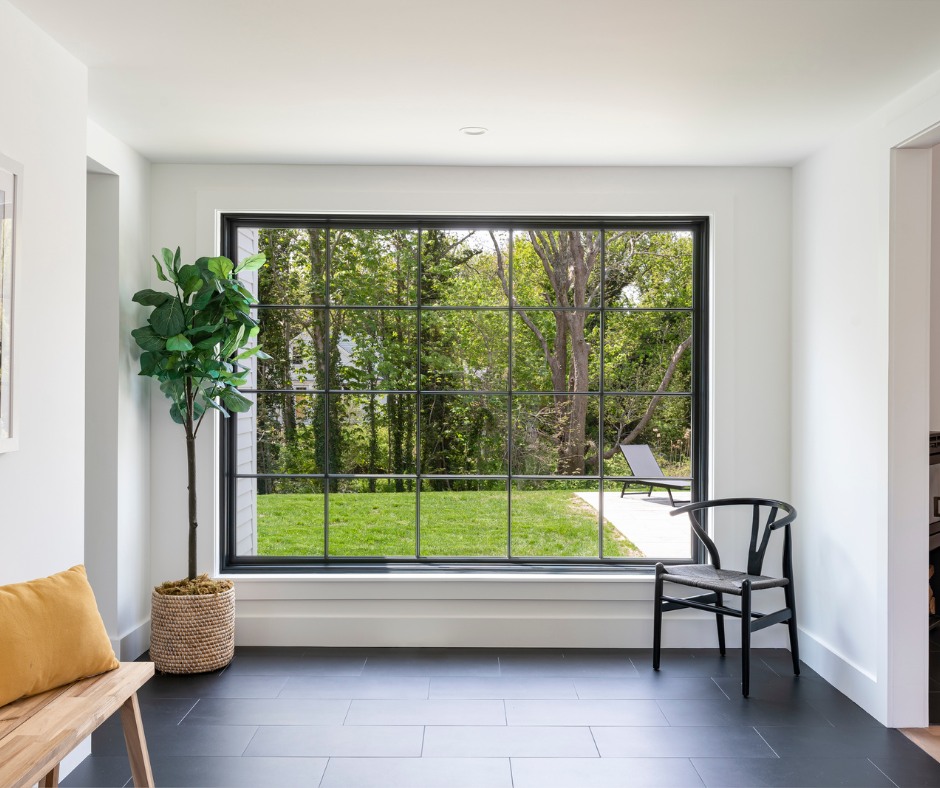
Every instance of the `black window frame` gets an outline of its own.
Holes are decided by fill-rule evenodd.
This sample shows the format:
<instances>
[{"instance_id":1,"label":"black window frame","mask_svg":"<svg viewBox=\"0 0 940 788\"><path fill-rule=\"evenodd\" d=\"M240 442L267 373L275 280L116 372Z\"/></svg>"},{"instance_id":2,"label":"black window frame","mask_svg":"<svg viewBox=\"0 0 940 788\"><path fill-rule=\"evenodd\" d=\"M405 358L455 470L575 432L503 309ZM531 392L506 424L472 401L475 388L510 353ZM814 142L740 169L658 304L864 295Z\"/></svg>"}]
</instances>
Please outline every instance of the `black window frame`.
<instances>
[{"instance_id":1,"label":"black window frame","mask_svg":"<svg viewBox=\"0 0 940 788\"><path fill-rule=\"evenodd\" d=\"M708 489L709 473L710 299L709 218L704 216L659 217L653 216L478 216L330 214L291 214L230 212L220 214L221 254L235 260L238 248L237 235L240 229L276 228L281 229L326 229L339 226L381 230L412 229L419 233L425 229L465 229L494 230L527 229L598 231L614 229L691 232L693 237L692 283L693 297L692 307L670 311L690 311L693 325L691 407L691 500L701 500ZM469 573L497 571L515 573L579 573L651 575L654 563L679 564L705 561L704 548L690 531L690 559L603 557L601 549L597 558L555 557L480 557L440 558L419 556L404 558L324 556L235 556L234 500L236 480L235 465L236 417L220 420L219 439L220 479L219 562L223 574L281 574L328 575L332 573L354 573L371 574L436 572ZM600 470L597 477L544 477L548 480L562 481L568 478L596 478L600 486L606 480L621 482L632 477L617 476L607 477ZM510 466L505 477L509 496L514 475ZM415 473L416 486L420 489L422 474ZM495 307L508 311L511 322L513 306ZM600 385L601 411L606 393ZM417 310L421 310L419 274ZM510 379L507 394L515 393ZM420 380L416 381L416 393L421 391ZM328 513L323 527L328 528ZM599 534L604 523L599 519Z\"/></svg>"}]
</instances>

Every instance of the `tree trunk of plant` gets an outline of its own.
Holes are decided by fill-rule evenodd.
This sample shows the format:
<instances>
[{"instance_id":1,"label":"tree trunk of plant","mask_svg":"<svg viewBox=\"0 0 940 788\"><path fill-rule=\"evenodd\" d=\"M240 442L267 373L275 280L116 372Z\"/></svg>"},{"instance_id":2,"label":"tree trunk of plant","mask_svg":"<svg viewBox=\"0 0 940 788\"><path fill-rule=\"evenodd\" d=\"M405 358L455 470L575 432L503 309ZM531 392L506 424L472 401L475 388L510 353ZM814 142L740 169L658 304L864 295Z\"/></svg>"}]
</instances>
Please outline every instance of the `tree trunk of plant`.
<instances>
[{"instance_id":1,"label":"tree trunk of plant","mask_svg":"<svg viewBox=\"0 0 940 788\"><path fill-rule=\"evenodd\" d=\"M189 540L188 549L188 579L195 580L197 573L197 506L196 483L195 433L194 422L194 394L191 380L186 379L186 397L187 407L184 415L185 425L187 458L188 490Z\"/></svg>"}]
</instances>

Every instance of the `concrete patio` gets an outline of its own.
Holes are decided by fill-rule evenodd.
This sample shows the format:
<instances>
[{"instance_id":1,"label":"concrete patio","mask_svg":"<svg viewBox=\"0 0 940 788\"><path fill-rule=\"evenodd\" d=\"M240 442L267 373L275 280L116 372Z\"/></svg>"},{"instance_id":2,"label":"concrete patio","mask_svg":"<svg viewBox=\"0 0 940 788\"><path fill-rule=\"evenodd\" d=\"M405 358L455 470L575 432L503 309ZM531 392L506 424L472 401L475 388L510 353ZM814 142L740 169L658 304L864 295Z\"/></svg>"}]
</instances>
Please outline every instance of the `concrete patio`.
<instances>
[{"instance_id":1,"label":"concrete patio","mask_svg":"<svg viewBox=\"0 0 940 788\"><path fill-rule=\"evenodd\" d=\"M622 499L618 490L603 493L603 517L638 547L646 558L686 559L690 558L691 530L688 515L670 516L671 505L666 491L654 490L652 497L647 498L645 493L628 493ZM584 491L575 493L597 511L599 507L599 492ZM689 492L673 492L678 506L689 502Z\"/></svg>"}]
</instances>

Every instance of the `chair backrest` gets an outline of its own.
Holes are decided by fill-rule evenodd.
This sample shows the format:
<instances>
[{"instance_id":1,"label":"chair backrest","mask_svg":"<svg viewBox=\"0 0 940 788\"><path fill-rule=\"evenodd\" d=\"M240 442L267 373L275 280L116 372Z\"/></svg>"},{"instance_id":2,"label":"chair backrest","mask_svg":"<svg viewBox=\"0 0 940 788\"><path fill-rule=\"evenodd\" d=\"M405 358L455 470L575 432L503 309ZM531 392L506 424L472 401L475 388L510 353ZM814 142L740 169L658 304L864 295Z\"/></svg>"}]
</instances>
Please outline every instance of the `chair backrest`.
<instances>
[{"instance_id":1,"label":"chair backrest","mask_svg":"<svg viewBox=\"0 0 940 788\"><path fill-rule=\"evenodd\" d=\"M754 575L761 574L764 559L771 532L784 527L783 576L792 579L792 556L790 530L789 526L796 518L796 510L792 505L778 500L753 498L728 498L696 502L670 510L670 515L688 514L693 529L708 551L715 568L721 568L720 559L716 546L708 535L699 518L700 511L717 508L737 506L750 507L752 511L750 540L746 573ZM762 509L766 512L766 517L761 514Z\"/></svg>"},{"instance_id":2,"label":"chair backrest","mask_svg":"<svg viewBox=\"0 0 940 788\"><path fill-rule=\"evenodd\" d=\"M657 462L649 446L645 444L620 444L620 449L629 465L633 476L645 478L662 478L664 475Z\"/></svg>"}]
</instances>

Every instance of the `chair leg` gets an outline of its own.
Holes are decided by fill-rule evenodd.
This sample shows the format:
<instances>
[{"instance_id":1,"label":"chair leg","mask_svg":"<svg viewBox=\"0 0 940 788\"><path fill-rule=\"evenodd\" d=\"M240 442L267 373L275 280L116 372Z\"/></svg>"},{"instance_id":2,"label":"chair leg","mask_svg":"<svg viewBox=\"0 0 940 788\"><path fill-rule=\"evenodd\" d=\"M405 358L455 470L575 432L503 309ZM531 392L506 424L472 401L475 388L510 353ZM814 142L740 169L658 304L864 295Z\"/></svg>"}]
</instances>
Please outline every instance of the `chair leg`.
<instances>
[{"instance_id":1,"label":"chair leg","mask_svg":"<svg viewBox=\"0 0 940 788\"><path fill-rule=\"evenodd\" d=\"M751 630L751 584L749 580L743 580L742 585L741 612L742 616L741 638L742 658L742 692L744 697L749 697L750 642Z\"/></svg>"},{"instance_id":2,"label":"chair leg","mask_svg":"<svg viewBox=\"0 0 940 788\"><path fill-rule=\"evenodd\" d=\"M723 658L726 654L726 647L724 621L724 616L720 614L716 614L717 629L720 654ZM720 593L716 593L716 603L719 607L723 605L723 595Z\"/></svg>"},{"instance_id":3,"label":"chair leg","mask_svg":"<svg viewBox=\"0 0 940 788\"><path fill-rule=\"evenodd\" d=\"M650 486L647 496L649 498L651 497L653 492L654 488L653 486Z\"/></svg>"},{"instance_id":4,"label":"chair leg","mask_svg":"<svg viewBox=\"0 0 940 788\"><path fill-rule=\"evenodd\" d=\"M671 504L671 505L674 509L675 506L675 502L670 488L666 488Z\"/></svg>"},{"instance_id":5,"label":"chair leg","mask_svg":"<svg viewBox=\"0 0 940 788\"><path fill-rule=\"evenodd\" d=\"M798 632L794 592L791 583L784 587L786 605L789 609L791 613L791 617L788 621L789 640L793 667L794 675L800 676L800 664L798 638Z\"/></svg>"},{"instance_id":6,"label":"chair leg","mask_svg":"<svg viewBox=\"0 0 940 788\"><path fill-rule=\"evenodd\" d=\"M628 482L624 482L622 488L620 496L622 498L626 494L626 490L628 485Z\"/></svg>"},{"instance_id":7,"label":"chair leg","mask_svg":"<svg viewBox=\"0 0 940 788\"><path fill-rule=\"evenodd\" d=\"M662 618L663 613L662 606L664 566L661 562L656 564L655 570L654 593L653 645L653 669L658 671L660 667Z\"/></svg>"}]
</instances>

